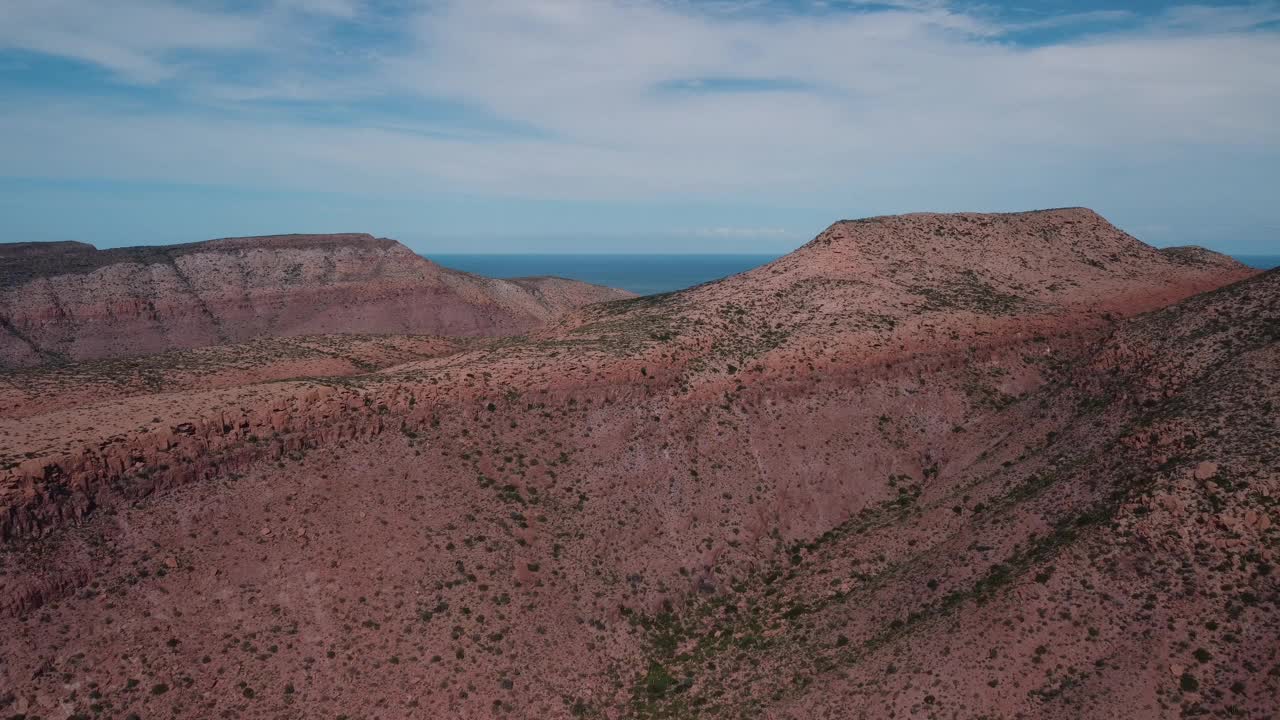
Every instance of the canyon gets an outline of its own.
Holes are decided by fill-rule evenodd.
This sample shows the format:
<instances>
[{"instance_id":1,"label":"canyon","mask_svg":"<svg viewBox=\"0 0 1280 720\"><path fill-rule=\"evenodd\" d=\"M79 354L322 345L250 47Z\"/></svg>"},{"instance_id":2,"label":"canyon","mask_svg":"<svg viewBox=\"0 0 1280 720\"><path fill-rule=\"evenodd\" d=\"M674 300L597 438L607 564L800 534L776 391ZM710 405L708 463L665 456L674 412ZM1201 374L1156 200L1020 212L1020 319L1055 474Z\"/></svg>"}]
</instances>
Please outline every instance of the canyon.
<instances>
[{"instance_id":1,"label":"canyon","mask_svg":"<svg viewBox=\"0 0 1280 720\"><path fill-rule=\"evenodd\" d=\"M753 271L674 293L636 298L564 280L490 281L445 271L394 243L365 236L293 236L117 252L22 246L2 251L5 331L0 408L0 711L22 717L735 717L1270 717L1280 710L1280 583L1274 570L1280 543L1280 272L1258 273L1209 250L1149 247L1085 208L1005 214L916 214L837 222L799 250Z\"/></svg>"}]
</instances>

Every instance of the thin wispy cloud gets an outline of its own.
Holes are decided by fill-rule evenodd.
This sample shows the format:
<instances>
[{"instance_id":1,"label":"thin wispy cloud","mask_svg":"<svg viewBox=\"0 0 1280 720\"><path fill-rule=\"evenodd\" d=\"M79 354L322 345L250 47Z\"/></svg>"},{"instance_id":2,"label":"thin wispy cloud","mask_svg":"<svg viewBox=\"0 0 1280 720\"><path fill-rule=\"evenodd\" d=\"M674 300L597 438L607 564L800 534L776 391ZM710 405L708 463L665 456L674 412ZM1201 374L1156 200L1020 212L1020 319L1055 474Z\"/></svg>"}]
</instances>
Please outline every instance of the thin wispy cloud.
<instances>
[{"instance_id":1,"label":"thin wispy cloud","mask_svg":"<svg viewBox=\"0 0 1280 720\"><path fill-rule=\"evenodd\" d=\"M521 2L337 0L268 0L257 4L132 0L103 4L63 0L13 0L0 6L0 46L8 52L73 61L108 77L107 85L148 89L148 97L82 88L14 107L0 118L0 138L9 176L228 184L302 191L422 192L589 202L688 200L759 203L854 210L944 209L976 199L1049 197L1053 178L1037 177L1033 194L1019 172L1058 175L1063 202L1076 202L1092 167L1148 168L1153 185L1183 178L1181 204L1202 190L1194 174L1219 147L1211 173L1230 176L1224 153L1272 159L1280 152L1280 5L1271 2L1212 6L1171 4L1143 14L1126 7L1032 14L1017 6L943 3L692 2L676 0L526 0ZM1134 205L1150 206L1149 192L1138 186ZM1119 181L1099 175L1098 186L1115 191ZM1266 172L1242 165L1242 177Z\"/></svg>"},{"instance_id":2,"label":"thin wispy cloud","mask_svg":"<svg viewBox=\"0 0 1280 720\"><path fill-rule=\"evenodd\" d=\"M127 0L117 3L87 3L76 0L10 0L0 6L0 45L9 48L53 55L91 63L115 74L122 81L148 83L175 78L182 74L190 54L211 51L252 50L266 38L266 27L260 20L231 13L206 11L163 0Z\"/></svg>"}]
</instances>

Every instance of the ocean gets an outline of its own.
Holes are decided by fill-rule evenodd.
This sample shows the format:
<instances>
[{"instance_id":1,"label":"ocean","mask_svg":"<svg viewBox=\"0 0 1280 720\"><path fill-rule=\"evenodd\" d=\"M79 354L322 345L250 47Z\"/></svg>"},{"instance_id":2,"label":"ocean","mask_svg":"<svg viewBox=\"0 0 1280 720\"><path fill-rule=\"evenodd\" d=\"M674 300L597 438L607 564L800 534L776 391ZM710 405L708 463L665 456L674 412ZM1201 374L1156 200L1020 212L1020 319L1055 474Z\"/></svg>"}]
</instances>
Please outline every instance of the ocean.
<instances>
[{"instance_id":1,"label":"ocean","mask_svg":"<svg viewBox=\"0 0 1280 720\"><path fill-rule=\"evenodd\" d=\"M491 277L504 278L544 275L551 275L624 289L643 295L674 291L749 270L774 260L779 255L683 254L440 254L429 256L431 260L447 267ZM1265 269L1280 267L1280 255L1236 255L1237 259L1250 266Z\"/></svg>"},{"instance_id":2,"label":"ocean","mask_svg":"<svg viewBox=\"0 0 1280 720\"><path fill-rule=\"evenodd\" d=\"M1267 270L1280 267L1280 255L1233 255L1234 258L1246 265L1260 269Z\"/></svg>"},{"instance_id":3,"label":"ocean","mask_svg":"<svg viewBox=\"0 0 1280 720\"><path fill-rule=\"evenodd\" d=\"M678 290L752 269L776 259L780 255L682 254L503 254L482 255L438 254L427 257L444 266L490 277L505 278L544 275L558 276L627 290L643 295L654 294Z\"/></svg>"}]
</instances>

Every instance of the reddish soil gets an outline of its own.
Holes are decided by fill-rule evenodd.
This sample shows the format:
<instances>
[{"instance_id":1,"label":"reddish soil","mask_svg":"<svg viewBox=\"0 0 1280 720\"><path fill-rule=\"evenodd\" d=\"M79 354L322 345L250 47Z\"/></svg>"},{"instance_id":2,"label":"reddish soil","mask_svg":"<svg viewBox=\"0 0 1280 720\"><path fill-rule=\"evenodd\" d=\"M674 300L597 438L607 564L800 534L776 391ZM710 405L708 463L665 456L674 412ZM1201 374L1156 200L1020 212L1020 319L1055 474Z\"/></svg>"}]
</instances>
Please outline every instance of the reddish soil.
<instances>
[{"instance_id":1,"label":"reddish soil","mask_svg":"<svg viewBox=\"0 0 1280 720\"><path fill-rule=\"evenodd\" d=\"M80 243L0 244L0 366L18 367L77 360L122 357L271 337L340 333L407 333L461 336L499 336L523 333L581 304L630 297L631 293L557 278L491 279L447 269L428 261L393 240L357 234L299 235L223 239L185 245L98 250Z\"/></svg>"},{"instance_id":2,"label":"reddish soil","mask_svg":"<svg viewBox=\"0 0 1280 720\"><path fill-rule=\"evenodd\" d=\"M259 342L249 372L221 349L172 354L145 367L159 380L107 397L119 371L98 363L39 371L39 388L0 417L4 551L0 555L0 711L32 717L781 717L1271 717L1280 711L1280 589L1274 567L1280 546L1280 333L1280 273L1256 274L1213 252L1150 249L1084 209L1008 215L919 215L839 223L797 252L761 269L685 292L584 307L527 336L447 345L424 339L378 339L379 350L309 338L296 361ZM271 368L316 369L285 381Z\"/></svg>"}]
</instances>

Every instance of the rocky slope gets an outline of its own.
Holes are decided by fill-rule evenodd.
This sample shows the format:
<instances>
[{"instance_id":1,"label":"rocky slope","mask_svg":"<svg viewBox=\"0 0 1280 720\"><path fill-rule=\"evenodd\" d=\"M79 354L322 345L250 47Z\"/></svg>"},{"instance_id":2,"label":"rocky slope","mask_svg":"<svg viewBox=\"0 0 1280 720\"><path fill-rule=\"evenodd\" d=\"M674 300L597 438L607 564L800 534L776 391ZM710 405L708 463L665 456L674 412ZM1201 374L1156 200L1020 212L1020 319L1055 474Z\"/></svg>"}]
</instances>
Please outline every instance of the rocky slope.
<instances>
[{"instance_id":1,"label":"rocky slope","mask_svg":"<svg viewBox=\"0 0 1280 720\"><path fill-rule=\"evenodd\" d=\"M1176 717L1182 714L1265 717L1276 712L1277 433L1274 424L1280 274L1258 276L1213 253L1151 250L1084 210L997 216L913 216L838 224L796 254L744 275L677 294L588 307L526 338L380 350L369 371L237 385L219 357L172 355L121 400L73 405L89 366L40 371L47 412L33 406L0 419L6 549L0 553L4 711L32 715L311 717L893 717ZM1121 318L1230 283L1237 284L1128 321Z\"/></svg>"},{"instance_id":2,"label":"rocky slope","mask_svg":"<svg viewBox=\"0 0 1280 720\"><path fill-rule=\"evenodd\" d=\"M788 544L788 557L749 572L730 591L644 618L650 651L631 708L640 717L893 717L1272 717L1280 707L1280 581L1273 572L1280 550L1280 433L1273 410L1280 401L1280 273L1271 273L1122 324L1080 359L1054 372L1050 383L1005 410L1019 427L975 463L945 463L932 472L885 475L890 496L822 534Z\"/></svg>"},{"instance_id":3,"label":"rocky slope","mask_svg":"<svg viewBox=\"0 0 1280 720\"><path fill-rule=\"evenodd\" d=\"M741 368L763 356L777 363L854 365L925 353L936 353L1023 339L1025 330L1082 329L1105 326L1111 318L1143 312L1253 274L1226 256L1198 249L1157 250L1126 234L1089 209L1071 208L1011 214L920 214L838 222L797 251L753 271L670 296L646 299L632 304L589 308L540 333L544 338L598 332L624 342L645 335L644 324L664 340L662 352L685 351L725 370L731 364Z\"/></svg>"},{"instance_id":4,"label":"rocky slope","mask_svg":"<svg viewBox=\"0 0 1280 720\"><path fill-rule=\"evenodd\" d=\"M133 396L230 388L266 382L317 376L332 378L359 375L421 359L452 354L474 343L475 339L404 335L335 335L262 338L239 344L212 346L140 356L16 369L0 374L0 403L5 417L18 418L43 415L60 410L85 408L109 397L114 403Z\"/></svg>"},{"instance_id":5,"label":"rocky slope","mask_svg":"<svg viewBox=\"0 0 1280 720\"><path fill-rule=\"evenodd\" d=\"M46 362L128 356L269 337L333 333L413 333L466 336L509 335L527 331L581 304L630 296L624 292L556 278L534 278L516 281L494 280L446 269L420 257L396 241L346 233L342 235L298 235L226 239L183 245L98 250L82 243L35 243L0 245L0 366L27 366Z\"/></svg>"}]
</instances>

